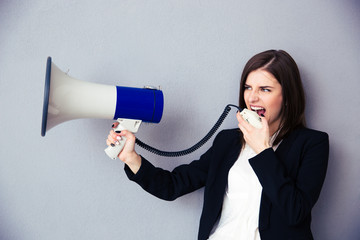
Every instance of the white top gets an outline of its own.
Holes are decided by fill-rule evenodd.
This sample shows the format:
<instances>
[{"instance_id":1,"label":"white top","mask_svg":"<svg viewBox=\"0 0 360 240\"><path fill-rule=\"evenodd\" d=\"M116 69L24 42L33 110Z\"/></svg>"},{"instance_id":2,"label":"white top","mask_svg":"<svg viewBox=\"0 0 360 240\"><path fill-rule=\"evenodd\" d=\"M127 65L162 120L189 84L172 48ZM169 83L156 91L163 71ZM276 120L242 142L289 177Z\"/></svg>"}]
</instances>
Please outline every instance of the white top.
<instances>
[{"instance_id":1,"label":"white top","mask_svg":"<svg viewBox=\"0 0 360 240\"><path fill-rule=\"evenodd\" d=\"M261 199L262 187L255 173L250 165L248 160L257 154L246 144L239 157L229 171L227 188L225 192L221 215L217 225L214 226L213 231L208 240L260 240L260 236L258 228L260 204ZM275 151L278 145L273 147Z\"/></svg>"}]
</instances>

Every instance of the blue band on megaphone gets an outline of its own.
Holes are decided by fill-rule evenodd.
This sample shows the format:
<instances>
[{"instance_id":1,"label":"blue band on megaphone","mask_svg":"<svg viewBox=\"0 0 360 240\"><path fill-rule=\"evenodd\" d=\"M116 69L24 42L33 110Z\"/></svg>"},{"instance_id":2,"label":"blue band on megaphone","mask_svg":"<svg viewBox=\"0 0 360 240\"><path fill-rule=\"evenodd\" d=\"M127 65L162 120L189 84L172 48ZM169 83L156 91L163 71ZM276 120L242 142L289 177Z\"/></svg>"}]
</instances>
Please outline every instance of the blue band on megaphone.
<instances>
[{"instance_id":1,"label":"blue band on megaphone","mask_svg":"<svg viewBox=\"0 0 360 240\"><path fill-rule=\"evenodd\" d=\"M117 86L117 96L116 109L114 119L123 118L143 120L144 122L159 123L162 117L164 102L163 95L162 91L156 89L136 88L125 87Z\"/></svg>"}]
</instances>

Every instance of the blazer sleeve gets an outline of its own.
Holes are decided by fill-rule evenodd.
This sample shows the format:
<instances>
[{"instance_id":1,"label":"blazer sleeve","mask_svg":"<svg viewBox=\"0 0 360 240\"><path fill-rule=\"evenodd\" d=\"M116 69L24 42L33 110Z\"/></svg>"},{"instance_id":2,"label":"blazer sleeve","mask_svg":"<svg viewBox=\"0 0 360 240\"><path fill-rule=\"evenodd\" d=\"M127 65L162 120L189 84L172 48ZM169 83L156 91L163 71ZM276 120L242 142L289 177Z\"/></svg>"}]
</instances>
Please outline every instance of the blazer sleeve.
<instances>
[{"instance_id":1,"label":"blazer sleeve","mask_svg":"<svg viewBox=\"0 0 360 240\"><path fill-rule=\"evenodd\" d=\"M161 168L156 167L143 157L141 166L138 172L135 175L125 164L125 171L129 179L139 184L144 190L161 199L171 201L183 195L199 189L205 185L207 179L209 166L214 150L214 146L218 140L220 134L218 134L214 141L213 146L198 159L188 164L184 164L177 167L172 171L165 170Z\"/></svg>"},{"instance_id":2,"label":"blazer sleeve","mask_svg":"<svg viewBox=\"0 0 360 240\"><path fill-rule=\"evenodd\" d=\"M272 148L267 149L251 159L249 161L261 184L264 192L273 204L282 211L287 220L289 225L296 225L302 222L305 218L309 217L311 210L318 199L325 177L327 168L329 152L329 142L327 133L318 132L312 134L304 140L297 140L293 143L286 159L279 159ZM284 161L293 161L292 166L297 168L295 176L290 176L288 167L286 168Z\"/></svg>"}]
</instances>

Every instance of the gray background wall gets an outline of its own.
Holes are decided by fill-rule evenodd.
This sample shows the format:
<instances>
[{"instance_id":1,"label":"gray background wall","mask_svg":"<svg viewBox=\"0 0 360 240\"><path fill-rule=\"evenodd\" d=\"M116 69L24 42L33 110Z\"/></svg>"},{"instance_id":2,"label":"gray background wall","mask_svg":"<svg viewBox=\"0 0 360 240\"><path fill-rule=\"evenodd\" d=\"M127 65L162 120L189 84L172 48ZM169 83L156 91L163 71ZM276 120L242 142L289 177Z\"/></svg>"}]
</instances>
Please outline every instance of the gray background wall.
<instances>
[{"instance_id":1,"label":"gray background wall","mask_svg":"<svg viewBox=\"0 0 360 240\"><path fill-rule=\"evenodd\" d=\"M203 189L169 203L152 197L126 178L122 162L109 160L104 154L105 142L112 120L85 119L67 122L49 131L44 139L40 134L46 56L52 56L54 62L62 69L78 79L105 84L136 87L147 85L161 86L165 96L164 116L160 124L144 124L137 135L140 139L164 150L178 150L188 147L199 140L212 126L227 103L237 103L240 74L245 63L254 54L267 49L285 49L294 57L300 67L307 98L307 118L309 127L329 132L331 145L328 174L319 200L313 211L313 231L317 240L358 239L360 232L360 179L359 175L360 159L358 152L360 135L359 119L360 61L360 2L355 0L253 1L178 0L156 1L128 0L114 1L86 0L72 1L52 0L1 0L0 6L0 239L8 240L137 239L195 239L201 210ZM200 150L186 157L173 159L155 156L140 149L137 150L158 166L169 169L197 158L209 147L210 142ZM221 128L237 127L234 110Z\"/></svg>"}]
</instances>

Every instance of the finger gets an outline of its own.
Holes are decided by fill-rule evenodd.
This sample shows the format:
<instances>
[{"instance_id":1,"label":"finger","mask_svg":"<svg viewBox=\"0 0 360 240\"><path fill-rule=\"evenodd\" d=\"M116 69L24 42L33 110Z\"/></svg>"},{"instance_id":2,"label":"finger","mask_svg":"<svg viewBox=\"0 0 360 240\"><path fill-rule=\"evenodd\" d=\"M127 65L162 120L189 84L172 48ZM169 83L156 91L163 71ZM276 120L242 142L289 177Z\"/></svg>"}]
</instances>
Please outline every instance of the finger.
<instances>
[{"instance_id":1,"label":"finger","mask_svg":"<svg viewBox=\"0 0 360 240\"><path fill-rule=\"evenodd\" d=\"M112 124L112 128L116 128L119 124L119 122L115 122Z\"/></svg>"},{"instance_id":2,"label":"finger","mask_svg":"<svg viewBox=\"0 0 360 240\"><path fill-rule=\"evenodd\" d=\"M115 134L114 130L110 130L109 133L109 135L114 136L116 136L116 132Z\"/></svg>"},{"instance_id":3,"label":"finger","mask_svg":"<svg viewBox=\"0 0 360 240\"><path fill-rule=\"evenodd\" d=\"M108 136L108 140L113 143L116 144L122 139L120 135L116 133L112 130L111 130Z\"/></svg>"},{"instance_id":4,"label":"finger","mask_svg":"<svg viewBox=\"0 0 360 240\"><path fill-rule=\"evenodd\" d=\"M130 131L124 130L122 131L120 131L122 132L118 134L121 136L123 136L127 138L128 139L134 140L135 139L135 135Z\"/></svg>"},{"instance_id":5,"label":"finger","mask_svg":"<svg viewBox=\"0 0 360 240\"><path fill-rule=\"evenodd\" d=\"M237 112L236 117L239 123L244 121L244 120L241 115L240 112Z\"/></svg>"},{"instance_id":6,"label":"finger","mask_svg":"<svg viewBox=\"0 0 360 240\"><path fill-rule=\"evenodd\" d=\"M106 142L107 145L110 146L114 147L116 144L111 141L112 140L107 139Z\"/></svg>"},{"instance_id":7,"label":"finger","mask_svg":"<svg viewBox=\"0 0 360 240\"><path fill-rule=\"evenodd\" d=\"M241 131L244 135L248 133L248 132L243 123L244 121L241 116L242 115L237 116L239 124L238 122L238 126ZM246 122L245 123L246 125Z\"/></svg>"},{"instance_id":8,"label":"finger","mask_svg":"<svg viewBox=\"0 0 360 240\"><path fill-rule=\"evenodd\" d=\"M115 139L117 139L118 136L121 136L121 131L117 132L116 132L113 130L111 130L109 134L110 135Z\"/></svg>"},{"instance_id":9,"label":"finger","mask_svg":"<svg viewBox=\"0 0 360 240\"><path fill-rule=\"evenodd\" d=\"M116 143L122 139L121 136L116 136L114 137L110 135L108 135L108 139L106 140L109 140L111 143L118 144Z\"/></svg>"},{"instance_id":10,"label":"finger","mask_svg":"<svg viewBox=\"0 0 360 240\"><path fill-rule=\"evenodd\" d=\"M249 131L254 127L249 124L251 123L249 123L244 119L243 118L240 113L239 111L236 116L239 123L239 125L238 123L240 130L241 128L241 127L247 130L248 131Z\"/></svg>"},{"instance_id":11,"label":"finger","mask_svg":"<svg viewBox=\"0 0 360 240\"><path fill-rule=\"evenodd\" d=\"M264 128L268 128L268 123L267 119L263 116L260 116L263 129Z\"/></svg>"}]
</instances>

